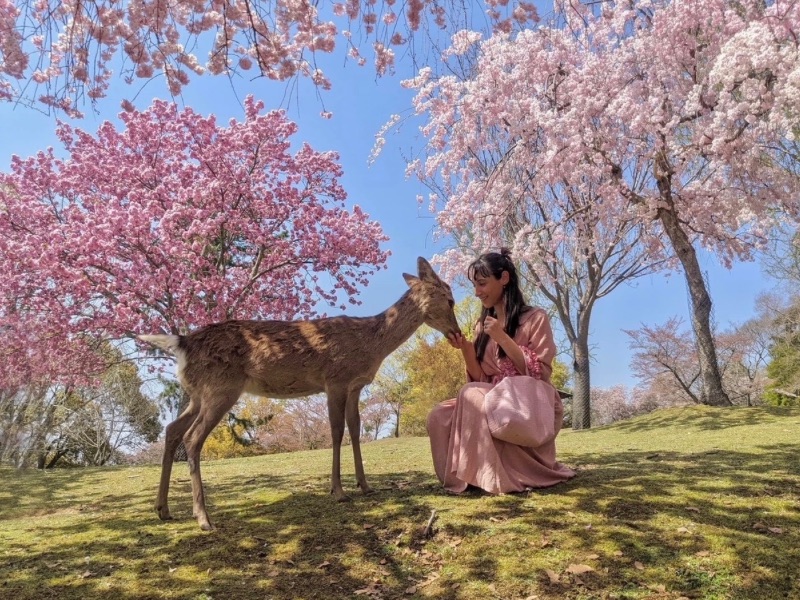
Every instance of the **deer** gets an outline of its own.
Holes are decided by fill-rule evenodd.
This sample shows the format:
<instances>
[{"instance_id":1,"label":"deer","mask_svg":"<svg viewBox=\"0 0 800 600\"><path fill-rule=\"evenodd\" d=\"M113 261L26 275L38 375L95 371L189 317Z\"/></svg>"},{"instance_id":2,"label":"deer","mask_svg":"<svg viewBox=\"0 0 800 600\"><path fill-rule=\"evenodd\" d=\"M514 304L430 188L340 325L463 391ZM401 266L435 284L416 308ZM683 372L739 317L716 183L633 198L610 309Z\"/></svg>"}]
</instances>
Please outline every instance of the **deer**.
<instances>
[{"instance_id":1,"label":"deer","mask_svg":"<svg viewBox=\"0 0 800 600\"><path fill-rule=\"evenodd\" d=\"M450 286L437 275L427 260L418 257L418 276L403 273L408 289L397 302L380 314L369 317L340 316L305 320L229 320L207 325L186 335L136 335L138 339L177 357L177 376L189 399L187 408L166 429L160 480L155 508L160 520L171 520L168 497L174 454L181 441L185 444L193 501L193 514L202 530L209 531L214 529L207 512L200 468L200 453L207 436L244 393L278 399L326 393L333 448L330 493L340 502L351 500L342 487L340 468L341 446L346 422L351 441L357 484L364 495L373 493L365 477L361 454L359 400L362 389L372 382L385 358L400 346L424 323L445 335L461 333L454 311L455 302Z\"/></svg>"}]
</instances>

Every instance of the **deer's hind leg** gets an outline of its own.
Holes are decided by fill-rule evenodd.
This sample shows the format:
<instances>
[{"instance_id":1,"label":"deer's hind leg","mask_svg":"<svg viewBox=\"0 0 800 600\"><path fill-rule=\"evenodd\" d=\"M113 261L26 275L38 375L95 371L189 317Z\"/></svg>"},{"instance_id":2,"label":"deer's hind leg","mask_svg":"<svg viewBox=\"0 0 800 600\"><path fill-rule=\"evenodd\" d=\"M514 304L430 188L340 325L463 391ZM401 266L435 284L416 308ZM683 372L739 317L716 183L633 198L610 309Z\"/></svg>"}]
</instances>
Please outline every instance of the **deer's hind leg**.
<instances>
[{"instance_id":1,"label":"deer's hind leg","mask_svg":"<svg viewBox=\"0 0 800 600\"><path fill-rule=\"evenodd\" d=\"M331 429L333 455L331 481L331 492L338 502L344 502L352 500L343 490L341 482L341 445L343 437L345 424L345 409L347 401L347 391L343 388L327 388L327 399L330 425Z\"/></svg>"},{"instance_id":2,"label":"deer's hind leg","mask_svg":"<svg viewBox=\"0 0 800 600\"><path fill-rule=\"evenodd\" d=\"M366 479L364 471L360 446L361 420L360 421L359 405L360 393L362 388L349 391L345 409L345 413L348 430L350 435L352 448L354 459L357 483L363 494L369 494L373 492Z\"/></svg>"},{"instance_id":3,"label":"deer's hind leg","mask_svg":"<svg viewBox=\"0 0 800 600\"><path fill-rule=\"evenodd\" d=\"M213 529L207 513L203 486L200 469L200 452L207 437L225 414L234 406L240 395L242 389L217 390L213 396L204 396L198 415L189 428L184 437L184 441L187 453L187 458L190 474L193 499L193 513L202 529L208 531Z\"/></svg>"},{"instance_id":4,"label":"deer's hind leg","mask_svg":"<svg viewBox=\"0 0 800 600\"><path fill-rule=\"evenodd\" d=\"M171 474L175 453L184 435L198 415L198 407L190 401L188 407L171 423L166 427L165 442L162 460L162 468L158 493L155 505L155 509L161 520L168 520L172 518L168 506L168 496Z\"/></svg>"}]
</instances>

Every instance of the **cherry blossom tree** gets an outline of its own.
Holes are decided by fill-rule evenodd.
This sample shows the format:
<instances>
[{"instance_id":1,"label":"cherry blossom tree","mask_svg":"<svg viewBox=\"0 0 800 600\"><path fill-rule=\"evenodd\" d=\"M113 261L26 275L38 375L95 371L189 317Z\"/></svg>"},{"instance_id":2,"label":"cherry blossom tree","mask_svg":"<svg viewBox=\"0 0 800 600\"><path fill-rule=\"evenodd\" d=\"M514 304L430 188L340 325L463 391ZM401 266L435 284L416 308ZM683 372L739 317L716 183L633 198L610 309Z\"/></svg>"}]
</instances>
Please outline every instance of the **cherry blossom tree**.
<instances>
[{"instance_id":1,"label":"cherry blossom tree","mask_svg":"<svg viewBox=\"0 0 800 600\"><path fill-rule=\"evenodd\" d=\"M187 3L169 0L119 2L112 0L81 2L74 0L0 0L0 99L43 104L76 116L83 101L93 102L104 96L116 71L128 83L163 76L172 95L178 95L193 75L212 74L259 76L281 81L303 75L325 90L331 83L316 61L317 53L332 53L339 41L351 59L362 65L367 61L366 49L369 45L376 71L380 75L393 68L396 47L406 51L416 32L426 41L439 29L468 22L472 11L485 15L488 25L504 32L538 18L533 1L485 0L485 4L426 0L415 0L399 5L393 0L348 0L320 3L303 0L254 0Z\"/></svg>"},{"instance_id":2,"label":"cherry blossom tree","mask_svg":"<svg viewBox=\"0 0 800 600\"><path fill-rule=\"evenodd\" d=\"M57 130L67 156L59 159L52 148L29 158L14 158L9 172L0 174L0 258L15 269L0 280L0 327L5 364L2 385L84 374L97 356L93 349L99 339L120 339L142 332L182 333L202 324L233 318L286 318L314 314L320 304L343 309L343 299L355 304L359 286L366 285L370 274L384 265L387 255L379 246L386 239L379 226L357 207L347 210L336 153L315 151L305 143L292 152L291 139L297 128L282 112L262 113L263 104L248 97L245 119L220 126L214 116L206 117L159 100L144 112L121 113L121 130L108 121L93 135L62 123Z\"/></svg>"},{"instance_id":3,"label":"cherry blossom tree","mask_svg":"<svg viewBox=\"0 0 800 600\"><path fill-rule=\"evenodd\" d=\"M593 3L557 2L553 22L515 35L497 34L482 42L480 33L464 31L454 36L449 56L477 53L477 66L466 81L452 75L437 77L427 68L408 84L417 90L416 111L428 119L421 132L429 139L426 160L413 165L426 177L439 177L445 191L437 220L443 233L457 232L466 223L477 223L484 236L476 239L474 226L462 242L480 248L502 239L511 201L526 202L532 189L551 207L542 190L557 186L583 196L606 222L632 219L644 226L642 247L650 257L670 256L685 274L690 297L692 325L702 379L699 400L710 405L730 405L723 387L711 326L712 303L696 251L701 246L716 254L724 266L752 258L772 228L784 221L796 222L799 214L798 146L796 141L800 24L800 6L790 3L671 0L651 0L625 3ZM574 221L571 210L545 222L555 248L570 235L563 225ZM486 141L500 132L507 139L491 170L485 170ZM531 263L546 276L546 258L531 251ZM513 244L520 256L530 251L520 231ZM542 226L534 224L531 232L538 234Z\"/></svg>"},{"instance_id":4,"label":"cherry blossom tree","mask_svg":"<svg viewBox=\"0 0 800 600\"><path fill-rule=\"evenodd\" d=\"M644 385L657 380L664 395L682 398L686 401L701 404L702 374L698 362L696 349L689 333L685 330L683 318L671 317L665 324L653 326L643 326L637 330L625 330L630 339L629 346L633 354L630 366L632 374Z\"/></svg>"},{"instance_id":5,"label":"cherry blossom tree","mask_svg":"<svg viewBox=\"0 0 800 600\"><path fill-rule=\"evenodd\" d=\"M561 91L557 82L547 89L561 57L538 54L537 69L519 69L532 49L526 45L508 43L508 37L496 38L482 45L477 63L469 59L479 35L464 33L454 36L454 45L445 58L458 58L453 70L467 62L466 76L449 75L435 79L429 69L407 84L418 89L415 108L429 119L423 130L429 139L427 160L411 163L410 170L433 190L428 208L437 214L439 233L452 237L456 247L440 258L445 272L452 277L464 271L465 263L482 251L503 245L511 246L522 276L543 300L553 304L569 343L573 369L572 426L578 430L591 425L590 394L590 327L595 303L625 282L652 273L663 266L664 258L658 234L649 230L649 224L605 208L603 193L613 178L597 169L592 182L586 175L592 164L576 169L548 151L549 144L561 145L563 129L551 122L560 118ZM626 165L632 172L644 169L633 156ZM582 149L582 155L591 155L593 148L590 143ZM546 90L532 97L531 89ZM597 125L587 120L584 126L592 128ZM593 134L586 132L585 141L590 141ZM503 93L497 93L501 77Z\"/></svg>"},{"instance_id":6,"label":"cherry blossom tree","mask_svg":"<svg viewBox=\"0 0 800 600\"><path fill-rule=\"evenodd\" d=\"M624 331L630 338L629 346L633 352L631 370L640 382L640 388L648 391L647 395L681 402L702 403L703 374L699 364L698 351L682 318L672 317L662 325L644 326L637 330ZM734 404L750 406L762 403L767 382L766 369L770 359L769 350L777 329L775 314L765 308L772 305L766 295L757 301L757 316L739 325L734 325L725 331L714 333L724 390Z\"/></svg>"}]
</instances>

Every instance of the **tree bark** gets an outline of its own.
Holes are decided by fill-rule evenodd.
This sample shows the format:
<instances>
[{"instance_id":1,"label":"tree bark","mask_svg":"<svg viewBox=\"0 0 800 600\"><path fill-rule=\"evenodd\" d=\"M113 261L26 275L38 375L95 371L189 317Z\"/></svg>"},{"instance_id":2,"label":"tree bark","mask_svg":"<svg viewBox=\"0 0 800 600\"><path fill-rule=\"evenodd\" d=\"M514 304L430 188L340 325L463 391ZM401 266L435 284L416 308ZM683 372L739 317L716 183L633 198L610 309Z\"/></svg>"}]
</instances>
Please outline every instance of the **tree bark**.
<instances>
[{"instance_id":1,"label":"tree bark","mask_svg":"<svg viewBox=\"0 0 800 600\"><path fill-rule=\"evenodd\" d=\"M701 401L705 404L713 406L731 406L732 403L723 388L716 351L716 347L711 328L711 314L712 304L697 256L696 252L672 208L672 203L670 198L668 208L658 208L658 217L662 224L682 265L688 288L691 304L691 319L699 357L702 382Z\"/></svg>"},{"instance_id":2,"label":"tree bark","mask_svg":"<svg viewBox=\"0 0 800 600\"><path fill-rule=\"evenodd\" d=\"M588 336L579 335L572 343L573 355L573 379L574 383L572 403L572 430L582 430L591 428L590 375L590 357L588 343Z\"/></svg>"}]
</instances>

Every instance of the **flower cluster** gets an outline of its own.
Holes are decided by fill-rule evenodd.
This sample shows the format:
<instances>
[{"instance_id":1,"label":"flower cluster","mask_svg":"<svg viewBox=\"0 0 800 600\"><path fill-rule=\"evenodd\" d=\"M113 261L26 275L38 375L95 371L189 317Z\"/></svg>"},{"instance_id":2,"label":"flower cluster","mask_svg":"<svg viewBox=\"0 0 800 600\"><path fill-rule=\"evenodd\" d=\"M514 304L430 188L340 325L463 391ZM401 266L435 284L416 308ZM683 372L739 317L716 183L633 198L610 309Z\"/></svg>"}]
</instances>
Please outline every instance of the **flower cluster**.
<instances>
[{"instance_id":1,"label":"flower cluster","mask_svg":"<svg viewBox=\"0 0 800 600\"><path fill-rule=\"evenodd\" d=\"M37 101L79 117L78 100L103 98L120 63L125 80L148 79L162 73L171 94L178 95L193 75L231 73L255 69L264 77L280 81L297 76L307 76L325 90L331 83L316 67L315 52L332 53L340 34L352 43L329 17L347 21L349 29L360 31L375 50L375 67L379 76L393 68L395 57L391 45L405 45L429 19L433 27L443 29L449 20L457 22L459 13L466 9L454 3L447 8L436 0L412 0L398 11L395 0L347 0L333 3L330 11L306 0L222 0L211 3L198 0L144 0L83 2L79 0L0 0L0 99ZM538 18L533 3L488 0L490 22L503 31ZM209 57L204 65L198 52ZM397 23L404 14L405 23Z\"/></svg>"}]
</instances>

